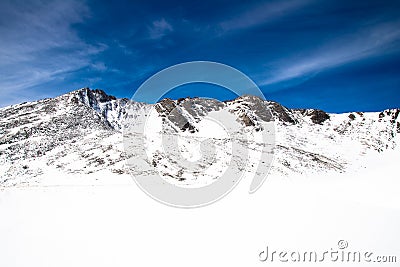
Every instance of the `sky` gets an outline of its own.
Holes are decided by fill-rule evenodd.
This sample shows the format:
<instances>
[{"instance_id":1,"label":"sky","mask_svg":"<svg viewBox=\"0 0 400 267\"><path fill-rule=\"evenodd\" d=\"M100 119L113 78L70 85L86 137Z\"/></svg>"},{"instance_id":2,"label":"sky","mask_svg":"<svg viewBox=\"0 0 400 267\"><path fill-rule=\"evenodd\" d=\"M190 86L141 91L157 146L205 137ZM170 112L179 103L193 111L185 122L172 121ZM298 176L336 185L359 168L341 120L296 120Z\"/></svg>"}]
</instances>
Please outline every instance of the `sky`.
<instances>
[{"instance_id":1,"label":"sky","mask_svg":"<svg viewBox=\"0 0 400 267\"><path fill-rule=\"evenodd\" d=\"M400 106L400 1L346 1L330 0L238 1L231 0L213 1L117 1L75 1L71 0L37 1L0 0L0 107L22 102L57 96L82 87L99 88L112 95L130 98L141 84L159 71L176 64L198 60L218 62L234 67L250 77L259 87L267 99L277 101L290 108L317 108L332 112L363 111L376 111ZM205 84L189 84L175 89L165 96L175 98L193 96L213 97L222 100L232 99L236 96L225 89Z\"/></svg>"}]
</instances>

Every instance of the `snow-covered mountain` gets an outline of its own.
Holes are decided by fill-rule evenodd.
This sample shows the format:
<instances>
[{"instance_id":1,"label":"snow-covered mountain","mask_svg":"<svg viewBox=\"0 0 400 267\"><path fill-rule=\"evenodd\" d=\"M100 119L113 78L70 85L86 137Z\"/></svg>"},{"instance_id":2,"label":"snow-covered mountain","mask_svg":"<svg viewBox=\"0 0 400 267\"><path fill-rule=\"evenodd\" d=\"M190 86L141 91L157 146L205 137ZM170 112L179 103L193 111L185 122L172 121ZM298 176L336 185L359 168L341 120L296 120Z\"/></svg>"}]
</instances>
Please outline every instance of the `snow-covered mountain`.
<instances>
[{"instance_id":1,"label":"snow-covered mountain","mask_svg":"<svg viewBox=\"0 0 400 267\"><path fill-rule=\"evenodd\" d=\"M111 179L131 173L125 165L126 159L141 165L132 171L143 175L151 171L158 171L170 181L189 186L194 183L203 184L211 181L218 175L203 172L198 168L207 166L207 159L199 163L196 170L190 174L184 174L184 170L173 168L167 164L168 158L158 150L157 146L149 147L150 155L134 149L132 153L127 153L124 148L123 135L124 127L142 121L150 110L154 110L151 120L152 128L164 125L161 131L165 134L182 136L185 140L180 153L189 154L195 158L196 148L192 140L205 137L209 138L211 143L217 147L224 147L232 136L221 136L206 123L204 117L211 115L231 119L230 130L239 141L244 135L262 133L269 122L274 124L275 140L272 148L275 156L272 166L272 173L286 176L295 173L344 172L350 168L364 168L366 155L377 153L384 154L386 150L398 150L400 128L399 109L385 110L381 112L358 112L338 114L329 114L321 110L309 109L289 109L273 101L264 101L254 96L245 95L234 100L223 102L201 98L165 99L154 105L135 102L128 99L118 99L98 89L94 90L83 88L58 97L10 106L0 109L0 186L17 186L47 183L50 175L55 182L60 177L98 179L105 176ZM222 151L220 157L222 162L215 165L216 169L226 167L224 160L227 154L235 160L235 155L231 155L226 151ZM241 142L247 147L264 146L265 144ZM239 170L244 167L238 159L236 166ZM135 140L142 138L138 132Z\"/></svg>"}]
</instances>

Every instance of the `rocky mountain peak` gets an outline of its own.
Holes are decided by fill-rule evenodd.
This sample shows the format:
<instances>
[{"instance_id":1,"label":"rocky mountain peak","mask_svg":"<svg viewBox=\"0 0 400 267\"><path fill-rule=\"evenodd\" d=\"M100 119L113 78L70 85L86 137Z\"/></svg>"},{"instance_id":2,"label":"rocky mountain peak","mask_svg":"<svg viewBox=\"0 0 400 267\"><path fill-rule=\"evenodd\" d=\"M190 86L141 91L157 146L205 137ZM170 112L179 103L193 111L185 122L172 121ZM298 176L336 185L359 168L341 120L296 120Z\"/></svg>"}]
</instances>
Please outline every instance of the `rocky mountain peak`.
<instances>
[{"instance_id":1,"label":"rocky mountain peak","mask_svg":"<svg viewBox=\"0 0 400 267\"><path fill-rule=\"evenodd\" d=\"M106 94L103 90L97 89L83 88L72 92L80 101L88 105L89 106L94 107L98 106L99 103L103 103L113 101L118 99L114 96Z\"/></svg>"},{"instance_id":2,"label":"rocky mountain peak","mask_svg":"<svg viewBox=\"0 0 400 267\"><path fill-rule=\"evenodd\" d=\"M108 125L117 130L120 130L122 127L122 121L126 115L126 106L130 100L126 98L117 99L115 96L109 95L102 90L98 89L83 88L78 90L77 90L70 93L71 97L71 102L76 104L78 102L82 103L91 108L100 114L105 120Z\"/></svg>"}]
</instances>

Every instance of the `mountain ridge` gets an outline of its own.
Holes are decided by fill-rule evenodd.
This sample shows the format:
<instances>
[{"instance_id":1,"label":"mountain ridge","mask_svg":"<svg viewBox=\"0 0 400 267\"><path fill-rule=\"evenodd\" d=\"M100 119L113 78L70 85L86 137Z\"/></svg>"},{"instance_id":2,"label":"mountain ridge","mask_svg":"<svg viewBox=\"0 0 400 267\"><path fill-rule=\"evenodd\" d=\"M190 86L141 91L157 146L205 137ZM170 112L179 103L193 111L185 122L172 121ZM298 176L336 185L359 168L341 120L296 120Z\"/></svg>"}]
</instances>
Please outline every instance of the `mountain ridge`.
<instances>
[{"instance_id":1,"label":"mountain ridge","mask_svg":"<svg viewBox=\"0 0 400 267\"><path fill-rule=\"evenodd\" d=\"M201 128L203 118L209 114L230 114L237 124L235 130L242 132L263 132L266 123L274 123L276 144L273 171L284 176L293 173L325 172L329 171L342 172L359 161L357 167L361 169L363 156L372 153L381 153L388 149L398 149L400 128L399 109L388 109L381 112L354 112L339 114L328 113L315 109L289 109L273 101L265 101L253 96L245 95L229 101L222 102L210 99L194 98L182 98L177 100L163 99L154 104L134 102L126 98L117 98L97 89L82 88L54 98L49 98L0 108L0 185L5 186L40 183L43 177L54 171L63 175L95 175L104 171L112 175L129 174L124 165L128 157L124 148L121 134L124 130L124 121L130 119L134 121L154 107L157 120L166 124L165 133L182 135L189 137L204 132ZM162 166L166 155L154 154L153 159L140 159L148 165ZM189 183L189 179L179 177L178 173L165 172L174 181ZM193 181L202 180L199 175Z\"/></svg>"}]
</instances>

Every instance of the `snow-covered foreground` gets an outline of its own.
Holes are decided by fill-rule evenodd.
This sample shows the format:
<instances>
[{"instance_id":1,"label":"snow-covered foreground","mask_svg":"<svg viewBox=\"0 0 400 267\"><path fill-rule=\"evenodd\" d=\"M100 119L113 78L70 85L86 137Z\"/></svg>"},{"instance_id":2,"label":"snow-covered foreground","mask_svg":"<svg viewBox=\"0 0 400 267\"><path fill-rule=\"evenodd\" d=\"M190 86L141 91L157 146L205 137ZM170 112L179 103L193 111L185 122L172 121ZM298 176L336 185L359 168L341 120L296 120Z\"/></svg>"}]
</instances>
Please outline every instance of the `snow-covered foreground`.
<instances>
[{"instance_id":1,"label":"snow-covered foreground","mask_svg":"<svg viewBox=\"0 0 400 267\"><path fill-rule=\"evenodd\" d=\"M197 209L179 209L163 205L150 198L138 188L129 176L122 175L119 181L112 183L103 176L98 183L77 181L51 186L10 187L0 189L0 266L209 266L247 266L280 265L309 266L309 263L260 262L258 254L268 246L273 250L306 251L322 251L336 249L338 240L346 240L349 245L348 249L354 251L370 251L377 255L397 255L397 263L386 263L387 266L396 266L400 260L400 228L400 185L396 163L399 156L398 150L389 150L384 153L369 154L365 158L366 162L372 162L368 168L341 174L307 177L303 175L296 177L269 176L266 182L255 194L248 195L249 181L243 180L227 197L212 205ZM324 266L339 266L328 261L311 264ZM365 262L348 264L347 266L366 266ZM381 264L368 262L368 266L380 266Z\"/></svg>"}]
</instances>

